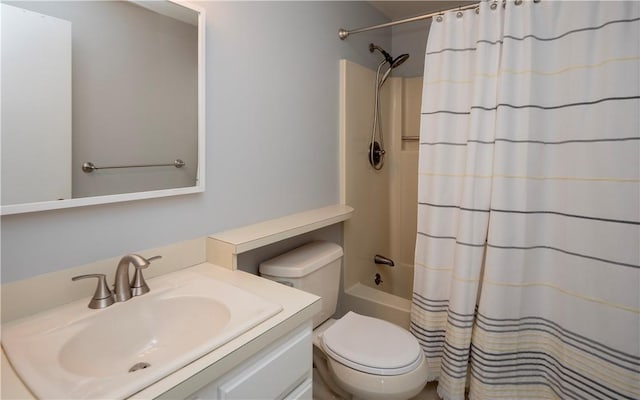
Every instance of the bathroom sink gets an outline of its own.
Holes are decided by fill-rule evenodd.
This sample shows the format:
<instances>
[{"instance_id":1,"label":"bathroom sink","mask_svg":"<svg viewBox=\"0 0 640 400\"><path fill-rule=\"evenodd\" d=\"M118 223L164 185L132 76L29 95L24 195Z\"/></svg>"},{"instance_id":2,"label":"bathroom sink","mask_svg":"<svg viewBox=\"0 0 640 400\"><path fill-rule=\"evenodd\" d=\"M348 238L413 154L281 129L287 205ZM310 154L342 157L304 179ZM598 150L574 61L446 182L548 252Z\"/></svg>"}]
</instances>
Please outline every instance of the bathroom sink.
<instances>
[{"instance_id":1,"label":"bathroom sink","mask_svg":"<svg viewBox=\"0 0 640 400\"><path fill-rule=\"evenodd\" d=\"M282 307L237 287L211 278L196 271L183 270L149 280L151 292L101 310L87 309L88 298L3 326L2 333L2 344L12 365L31 391L39 398L122 398L131 395L238 336L281 311Z\"/></svg>"},{"instance_id":2,"label":"bathroom sink","mask_svg":"<svg viewBox=\"0 0 640 400\"><path fill-rule=\"evenodd\" d=\"M206 342L210 337L219 335L230 320L230 310L222 303L202 297L183 296L167 299L155 299L141 306L141 302L131 305L125 312L106 314L104 318L96 319L73 331L72 336L65 341L58 354L60 365L65 369L79 376L96 377L109 377L128 370L142 360L147 364L154 365L166 362L187 351L192 347Z\"/></svg>"}]
</instances>

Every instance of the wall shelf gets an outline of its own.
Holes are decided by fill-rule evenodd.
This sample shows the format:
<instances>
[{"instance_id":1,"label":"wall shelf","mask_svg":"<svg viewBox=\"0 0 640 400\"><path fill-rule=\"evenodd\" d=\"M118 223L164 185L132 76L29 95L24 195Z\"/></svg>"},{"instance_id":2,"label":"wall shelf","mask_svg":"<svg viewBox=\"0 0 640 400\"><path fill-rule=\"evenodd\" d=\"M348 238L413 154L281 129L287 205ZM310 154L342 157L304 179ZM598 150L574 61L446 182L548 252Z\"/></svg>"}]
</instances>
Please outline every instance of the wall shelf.
<instances>
[{"instance_id":1,"label":"wall shelf","mask_svg":"<svg viewBox=\"0 0 640 400\"><path fill-rule=\"evenodd\" d=\"M210 235L207 239L207 259L211 263L234 270L237 269L237 256L242 253L331 225L345 221L352 216L354 209L347 205L332 205L254 224Z\"/></svg>"}]
</instances>

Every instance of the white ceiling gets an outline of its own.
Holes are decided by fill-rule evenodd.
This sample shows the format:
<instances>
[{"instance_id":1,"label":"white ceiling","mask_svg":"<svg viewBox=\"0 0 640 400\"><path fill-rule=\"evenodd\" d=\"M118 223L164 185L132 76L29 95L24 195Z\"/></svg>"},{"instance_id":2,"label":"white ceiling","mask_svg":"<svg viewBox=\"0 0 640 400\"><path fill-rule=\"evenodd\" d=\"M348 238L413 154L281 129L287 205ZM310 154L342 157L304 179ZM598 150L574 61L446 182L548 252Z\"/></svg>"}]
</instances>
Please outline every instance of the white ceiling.
<instances>
[{"instance_id":1,"label":"white ceiling","mask_svg":"<svg viewBox=\"0 0 640 400\"><path fill-rule=\"evenodd\" d=\"M434 12L452 9L462 5L478 3L478 0L474 1L453 1L449 0L429 1L408 1L399 0L395 1L369 1L370 4L386 16L392 20L396 20Z\"/></svg>"}]
</instances>

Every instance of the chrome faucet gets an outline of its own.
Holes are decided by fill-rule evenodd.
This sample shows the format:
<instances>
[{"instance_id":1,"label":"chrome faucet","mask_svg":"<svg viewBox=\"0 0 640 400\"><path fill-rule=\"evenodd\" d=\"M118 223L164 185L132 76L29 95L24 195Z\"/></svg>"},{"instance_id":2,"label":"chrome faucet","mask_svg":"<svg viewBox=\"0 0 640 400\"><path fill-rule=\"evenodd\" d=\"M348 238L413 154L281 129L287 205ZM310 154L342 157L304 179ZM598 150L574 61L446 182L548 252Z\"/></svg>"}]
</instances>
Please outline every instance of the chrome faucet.
<instances>
[{"instance_id":1,"label":"chrome faucet","mask_svg":"<svg viewBox=\"0 0 640 400\"><path fill-rule=\"evenodd\" d=\"M93 274L76 276L71 279L74 281L87 278L98 278L98 286L88 306L93 309L100 309L105 308L111 305L115 302L123 302L128 300L132 297L141 295L151 291L146 283L142 274L142 269L147 268L152 261L163 257L155 256L147 259L137 254L131 254L123 256L118 264L113 293L106 284L106 278L104 274ZM129 264L133 264L135 268L135 272L133 280L129 282Z\"/></svg>"},{"instance_id":2,"label":"chrome faucet","mask_svg":"<svg viewBox=\"0 0 640 400\"><path fill-rule=\"evenodd\" d=\"M390 259L384 256L377 254L374 257L374 263L376 264L380 264L387 265L391 267L395 266L395 263Z\"/></svg>"},{"instance_id":3,"label":"chrome faucet","mask_svg":"<svg viewBox=\"0 0 640 400\"><path fill-rule=\"evenodd\" d=\"M148 267L151 261L157 259L161 258L161 256L155 256L148 259L136 254L131 254L123 256L118 264L116 272L114 290L115 302L123 302L128 300L132 297L141 295L146 293L150 290L143 277L142 270ZM129 264L133 264L135 268L134 279L129 283Z\"/></svg>"}]
</instances>

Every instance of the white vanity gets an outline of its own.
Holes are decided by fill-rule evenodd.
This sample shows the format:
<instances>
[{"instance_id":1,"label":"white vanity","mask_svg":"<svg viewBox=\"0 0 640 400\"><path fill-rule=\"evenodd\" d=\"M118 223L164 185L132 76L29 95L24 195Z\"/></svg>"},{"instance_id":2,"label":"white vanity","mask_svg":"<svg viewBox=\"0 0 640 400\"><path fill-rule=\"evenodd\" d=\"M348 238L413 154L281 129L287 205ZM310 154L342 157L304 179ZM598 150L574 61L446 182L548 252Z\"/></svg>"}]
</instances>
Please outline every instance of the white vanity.
<instances>
[{"instance_id":1,"label":"white vanity","mask_svg":"<svg viewBox=\"0 0 640 400\"><path fill-rule=\"evenodd\" d=\"M311 399L312 387L312 365L311 318L320 310L321 298L236 269L236 259L238 254L346 220L354 210L349 207L337 205L289 216L203 238L142 252L146 256L161 253L164 258L148 269L150 292L140 297L141 301L155 301L153 295L172 299L180 296L207 297L206 290L200 292L206 279L223 285L214 291L232 290L226 297L242 297L241 293L232 294L236 288L254 300L244 299L244 303L263 299L267 306L260 308L263 313L256 324L180 366L156 378L127 394L119 393L113 397L140 399L158 398L219 399L246 399L250 398L271 399ZM7 310L2 327L33 319L33 314L45 309L78 311L82 313L103 312L110 310L85 310L93 289L94 282L78 283L69 281L71 276L89 272L112 275L116 259L104 261L22 281L2 285L3 311ZM2 350L2 381L0 397L4 399L19 399L37 398L28 388L29 378L22 382ZM234 300L212 294L211 301L228 302L230 310ZM24 301L24 293L42 293L38 300ZM200 284L188 283L188 289L180 289L179 281L200 282ZM147 373L145 369L130 373L142 377ZM19 367L13 349L17 370L24 374L26 369ZM109 307L125 307L131 305L124 302ZM73 395L79 398L91 397L78 392ZM180 318L168 312L166 318ZM60 289L47 292L43 287ZM25 346L36 346L26 340ZM205 322L198 322L193 326L200 326ZM242 320L252 319L248 314ZM115 365L119 360L108 361ZM178 309L189 309L183 305Z\"/></svg>"},{"instance_id":2,"label":"white vanity","mask_svg":"<svg viewBox=\"0 0 640 400\"><path fill-rule=\"evenodd\" d=\"M192 399L236 399L240 400L261 398L266 399L312 399L312 357L310 349L312 345L312 332L310 323L305 323L293 331L287 334L220 378L208 384L187 398Z\"/></svg>"}]
</instances>

